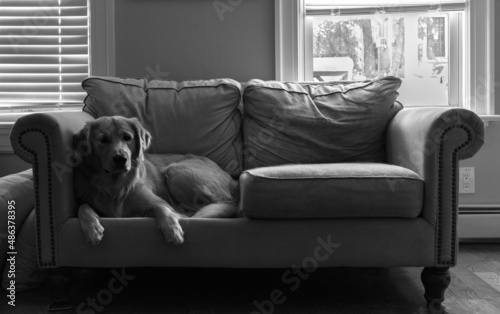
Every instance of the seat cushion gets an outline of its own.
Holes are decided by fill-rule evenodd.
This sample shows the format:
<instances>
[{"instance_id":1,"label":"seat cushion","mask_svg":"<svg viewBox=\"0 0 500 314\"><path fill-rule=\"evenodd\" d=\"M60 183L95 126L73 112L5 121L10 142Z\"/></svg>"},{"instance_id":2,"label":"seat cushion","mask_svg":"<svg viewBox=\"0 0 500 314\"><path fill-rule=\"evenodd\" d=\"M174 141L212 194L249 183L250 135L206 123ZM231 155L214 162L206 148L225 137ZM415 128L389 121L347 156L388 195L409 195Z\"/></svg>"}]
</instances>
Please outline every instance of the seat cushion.
<instances>
[{"instance_id":1,"label":"seat cushion","mask_svg":"<svg viewBox=\"0 0 500 314\"><path fill-rule=\"evenodd\" d=\"M286 83L269 81L253 80L248 83L243 93L244 113L244 142L245 146L244 163L245 169L295 163L368 162L385 162L384 133L389 122L396 113L402 109L402 105L396 101L401 80L395 77L387 77L376 80L349 84L334 83L324 85L312 84Z\"/></svg>"},{"instance_id":2,"label":"seat cushion","mask_svg":"<svg viewBox=\"0 0 500 314\"><path fill-rule=\"evenodd\" d=\"M95 117L118 115L128 117L137 117L145 127L153 135L149 153L161 153L194 154L208 157L229 173L236 176L240 174L242 167L241 112L239 106L241 97L240 84L232 79L219 79L183 82L109 77L91 77L83 81L82 85L88 94L85 100L85 105L83 110Z\"/></svg>"},{"instance_id":3,"label":"seat cushion","mask_svg":"<svg viewBox=\"0 0 500 314\"><path fill-rule=\"evenodd\" d=\"M415 172L402 167L379 163L333 163L326 164L287 165L257 168L243 171L240 178L241 194L241 209L246 217L260 219L330 218L352 218L385 217L416 218L421 213L424 194L424 182Z\"/></svg>"}]
</instances>

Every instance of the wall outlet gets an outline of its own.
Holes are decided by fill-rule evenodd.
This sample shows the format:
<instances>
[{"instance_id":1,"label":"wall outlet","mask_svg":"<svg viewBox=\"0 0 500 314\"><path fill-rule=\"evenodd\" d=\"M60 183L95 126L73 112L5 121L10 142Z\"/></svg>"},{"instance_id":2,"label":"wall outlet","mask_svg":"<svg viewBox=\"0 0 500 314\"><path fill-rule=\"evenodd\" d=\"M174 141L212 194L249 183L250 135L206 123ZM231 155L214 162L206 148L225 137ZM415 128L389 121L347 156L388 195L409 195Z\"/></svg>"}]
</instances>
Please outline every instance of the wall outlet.
<instances>
[{"instance_id":1,"label":"wall outlet","mask_svg":"<svg viewBox=\"0 0 500 314\"><path fill-rule=\"evenodd\" d=\"M474 167L460 167L459 174L459 193L464 194L475 193L475 171Z\"/></svg>"}]
</instances>

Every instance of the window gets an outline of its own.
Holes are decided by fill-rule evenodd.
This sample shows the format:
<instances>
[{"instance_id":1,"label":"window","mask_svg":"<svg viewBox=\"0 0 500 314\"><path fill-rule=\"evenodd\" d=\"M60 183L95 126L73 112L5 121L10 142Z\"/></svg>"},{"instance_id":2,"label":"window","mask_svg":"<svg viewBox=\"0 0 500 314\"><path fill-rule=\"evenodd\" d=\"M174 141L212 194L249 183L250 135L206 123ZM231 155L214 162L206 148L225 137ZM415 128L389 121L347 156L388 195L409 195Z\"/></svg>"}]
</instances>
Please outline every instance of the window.
<instances>
[{"instance_id":1,"label":"window","mask_svg":"<svg viewBox=\"0 0 500 314\"><path fill-rule=\"evenodd\" d=\"M399 99L407 106L458 106L472 109L482 115L490 115L494 113L493 42L493 33L489 19L493 19L493 1L439 0L408 0L388 1L342 0L276 0L277 30L277 79L288 81L356 81L391 75L399 77L403 80Z\"/></svg>"},{"instance_id":2,"label":"window","mask_svg":"<svg viewBox=\"0 0 500 314\"><path fill-rule=\"evenodd\" d=\"M80 106L85 94L80 84L83 79L89 75L89 29L87 0L41 0L37 1L25 0L2 0L0 5L0 107L5 111L32 111L36 105L39 109L48 108L58 108Z\"/></svg>"},{"instance_id":3,"label":"window","mask_svg":"<svg viewBox=\"0 0 500 314\"><path fill-rule=\"evenodd\" d=\"M36 111L53 110L80 110L86 93L81 87L81 81L90 75L114 76L114 0L101 1L93 0L0 0L0 122L12 123L20 115Z\"/></svg>"}]
</instances>

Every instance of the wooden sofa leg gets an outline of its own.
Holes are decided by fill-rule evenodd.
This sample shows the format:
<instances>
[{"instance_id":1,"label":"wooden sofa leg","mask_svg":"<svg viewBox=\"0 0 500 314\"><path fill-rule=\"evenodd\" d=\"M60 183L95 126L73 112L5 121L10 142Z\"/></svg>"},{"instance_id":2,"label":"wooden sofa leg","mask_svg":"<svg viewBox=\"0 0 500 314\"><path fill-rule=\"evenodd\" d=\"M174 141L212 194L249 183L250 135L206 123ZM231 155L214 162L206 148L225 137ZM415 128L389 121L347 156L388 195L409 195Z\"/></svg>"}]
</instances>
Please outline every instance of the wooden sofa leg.
<instances>
[{"instance_id":1,"label":"wooden sofa leg","mask_svg":"<svg viewBox=\"0 0 500 314\"><path fill-rule=\"evenodd\" d=\"M444 295L446 290L451 283L451 279L449 271L449 267L425 267L421 274L421 279L425 289L425 293L424 296L426 300L428 308L432 313L443 313L442 303L444 300Z\"/></svg>"},{"instance_id":2,"label":"wooden sofa leg","mask_svg":"<svg viewBox=\"0 0 500 314\"><path fill-rule=\"evenodd\" d=\"M70 287L73 280L71 270L68 268L59 268L57 269L51 269L49 277L48 282L50 297L50 302L48 308L49 311L60 311L72 309L72 305L70 299Z\"/></svg>"}]
</instances>

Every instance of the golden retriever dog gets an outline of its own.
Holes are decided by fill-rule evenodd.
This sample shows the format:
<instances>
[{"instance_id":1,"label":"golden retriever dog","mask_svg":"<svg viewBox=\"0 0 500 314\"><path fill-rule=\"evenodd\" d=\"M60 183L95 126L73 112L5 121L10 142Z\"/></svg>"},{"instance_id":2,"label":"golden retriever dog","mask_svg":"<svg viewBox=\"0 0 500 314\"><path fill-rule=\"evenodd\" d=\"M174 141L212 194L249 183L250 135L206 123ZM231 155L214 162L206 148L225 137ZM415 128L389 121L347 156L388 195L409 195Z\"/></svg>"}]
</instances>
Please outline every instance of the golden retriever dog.
<instances>
[{"instance_id":1,"label":"golden retriever dog","mask_svg":"<svg viewBox=\"0 0 500 314\"><path fill-rule=\"evenodd\" d=\"M214 162L204 156L169 154L156 155L144 153L151 143L151 135L136 118L130 119L118 116L98 118L86 124L80 132L74 135L73 143L77 158L80 162L74 171L74 188L79 205L78 214L82 229L88 241L94 245L99 244L103 238L104 229L99 221L99 217L154 217L166 241L176 245L184 242L184 233L178 219L188 217L211 218L233 217L237 215L238 183Z\"/></svg>"}]
</instances>

